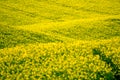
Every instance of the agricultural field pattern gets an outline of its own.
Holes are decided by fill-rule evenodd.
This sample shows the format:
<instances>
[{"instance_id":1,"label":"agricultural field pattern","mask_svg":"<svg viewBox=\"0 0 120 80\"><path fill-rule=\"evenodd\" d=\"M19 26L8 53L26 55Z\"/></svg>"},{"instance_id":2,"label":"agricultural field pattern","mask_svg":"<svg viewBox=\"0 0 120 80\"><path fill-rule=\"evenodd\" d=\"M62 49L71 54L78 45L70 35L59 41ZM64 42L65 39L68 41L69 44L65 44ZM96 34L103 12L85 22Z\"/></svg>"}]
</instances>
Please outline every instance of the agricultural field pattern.
<instances>
[{"instance_id":1,"label":"agricultural field pattern","mask_svg":"<svg viewBox=\"0 0 120 80\"><path fill-rule=\"evenodd\" d=\"M120 80L120 0L0 0L0 80Z\"/></svg>"}]
</instances>

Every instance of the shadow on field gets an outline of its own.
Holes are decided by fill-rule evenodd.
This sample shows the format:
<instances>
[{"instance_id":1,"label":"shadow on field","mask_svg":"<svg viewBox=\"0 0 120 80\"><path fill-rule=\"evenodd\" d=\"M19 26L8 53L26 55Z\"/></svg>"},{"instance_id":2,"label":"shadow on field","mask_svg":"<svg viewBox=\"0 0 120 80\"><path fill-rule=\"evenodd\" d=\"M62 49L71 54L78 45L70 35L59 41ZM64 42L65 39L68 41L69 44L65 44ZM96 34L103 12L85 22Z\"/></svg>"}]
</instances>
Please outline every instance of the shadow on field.
<instances>
[{"instance_id":1,"label":"shadow on field","mask_svg":"<svg viewBox=\"0 0 120 80\"><path fill-rule=\"evenodd\" d=\"M108 56L108 59L104 53L103 53L98 49L93 49L93 55L99 55L100 56L100 60L104 61L106 64L110 65L111 69L112 68L111 72L107 73L105 74L107 75L102 75L103 72L97 72L97 79L99 80L100 77L106 78L104 79L107 80L120 80L120 71L117 65L112 62L112 58L111 60ZM104 77L104 76L105 76L106 77Z\"/></svg>"},{"instance_id":2,"label":"shadow on field","mask_svg":"<svg viewBox=\"0 0 120 80\"><path fill-rule=\"evenodd\" d=\"M0 25L0 49L5 48L12 47L16 47L14 46L28 43L44 43L53 42L57 42L61 40L59 40L54 38L46 35L46 34L41 33L37 34L39 33L34 33L27 31L17 30L11 27L3 25Z\"/></svg>"},{"instance_id":3,"label":"shadow on field","mask_svg":"<svg viewBox=\"0 0 120 80\"><path fill-rule=\"evenodd\" d=\"M109 19L105 21L107 21L114 22L118 24L120 24L120 19L112 18L114 19Z\"/></svg>"}]
</instances>

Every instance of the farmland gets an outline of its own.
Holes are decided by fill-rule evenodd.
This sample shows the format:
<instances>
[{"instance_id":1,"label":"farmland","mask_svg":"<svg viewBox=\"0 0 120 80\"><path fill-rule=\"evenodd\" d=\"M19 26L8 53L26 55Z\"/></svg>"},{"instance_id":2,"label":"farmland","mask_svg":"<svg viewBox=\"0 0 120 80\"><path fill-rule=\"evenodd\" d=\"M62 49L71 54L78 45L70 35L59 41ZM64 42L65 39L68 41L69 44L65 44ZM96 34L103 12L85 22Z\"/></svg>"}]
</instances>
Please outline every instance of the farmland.
<instances>
[{"instance_id":1,"label":"farmland","mask_svg":"<svg viewBox=\"0 0 120 80\"><path fill-rule=\"evenodd\" d=\"M20 0L0 0L0 80L119 80L120 76L120 5L120 0L24 0L26 1Z\"/></svg>"}]
</instances>

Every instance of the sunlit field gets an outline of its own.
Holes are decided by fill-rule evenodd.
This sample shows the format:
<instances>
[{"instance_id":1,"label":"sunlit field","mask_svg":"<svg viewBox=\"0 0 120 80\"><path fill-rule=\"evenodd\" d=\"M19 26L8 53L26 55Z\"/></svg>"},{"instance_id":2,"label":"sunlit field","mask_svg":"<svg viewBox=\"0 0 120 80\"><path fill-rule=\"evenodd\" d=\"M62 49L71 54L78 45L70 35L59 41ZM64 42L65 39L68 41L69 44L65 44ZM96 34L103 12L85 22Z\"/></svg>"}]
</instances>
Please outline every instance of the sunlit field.
<instances>
[{"instance_id":1,"label":"sunlit field","mask_svg":"<svg viewBox=\"0 0 120 80\"><path fill-rule=\"evenodd\" d=\"M0 0L0 80L120 80L120 0Z\"/></svg>"}]
</instances>

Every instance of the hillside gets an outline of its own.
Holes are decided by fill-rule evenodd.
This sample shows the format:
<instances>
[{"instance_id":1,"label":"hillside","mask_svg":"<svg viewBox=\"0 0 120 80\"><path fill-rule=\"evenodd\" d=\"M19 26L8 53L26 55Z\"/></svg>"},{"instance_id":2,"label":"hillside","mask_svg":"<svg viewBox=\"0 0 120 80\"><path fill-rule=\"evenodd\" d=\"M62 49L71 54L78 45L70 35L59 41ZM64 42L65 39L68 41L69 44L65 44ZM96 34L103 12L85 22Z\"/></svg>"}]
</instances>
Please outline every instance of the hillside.
<instances>
[{"instance_id":1,"label":"hillside","mask_svg":"<svg viewBox=\"0 0 120 80\"><path fill-rule=\"evenodd\" d=\"M10 80L16 79L21 80L21 79L40 80L79 80L77 79L84 80L119 80L120 74L120 5L120 0L24 0L0 0L0 79L3 80L9 79Z\"/></svg>"}]
</instances>

